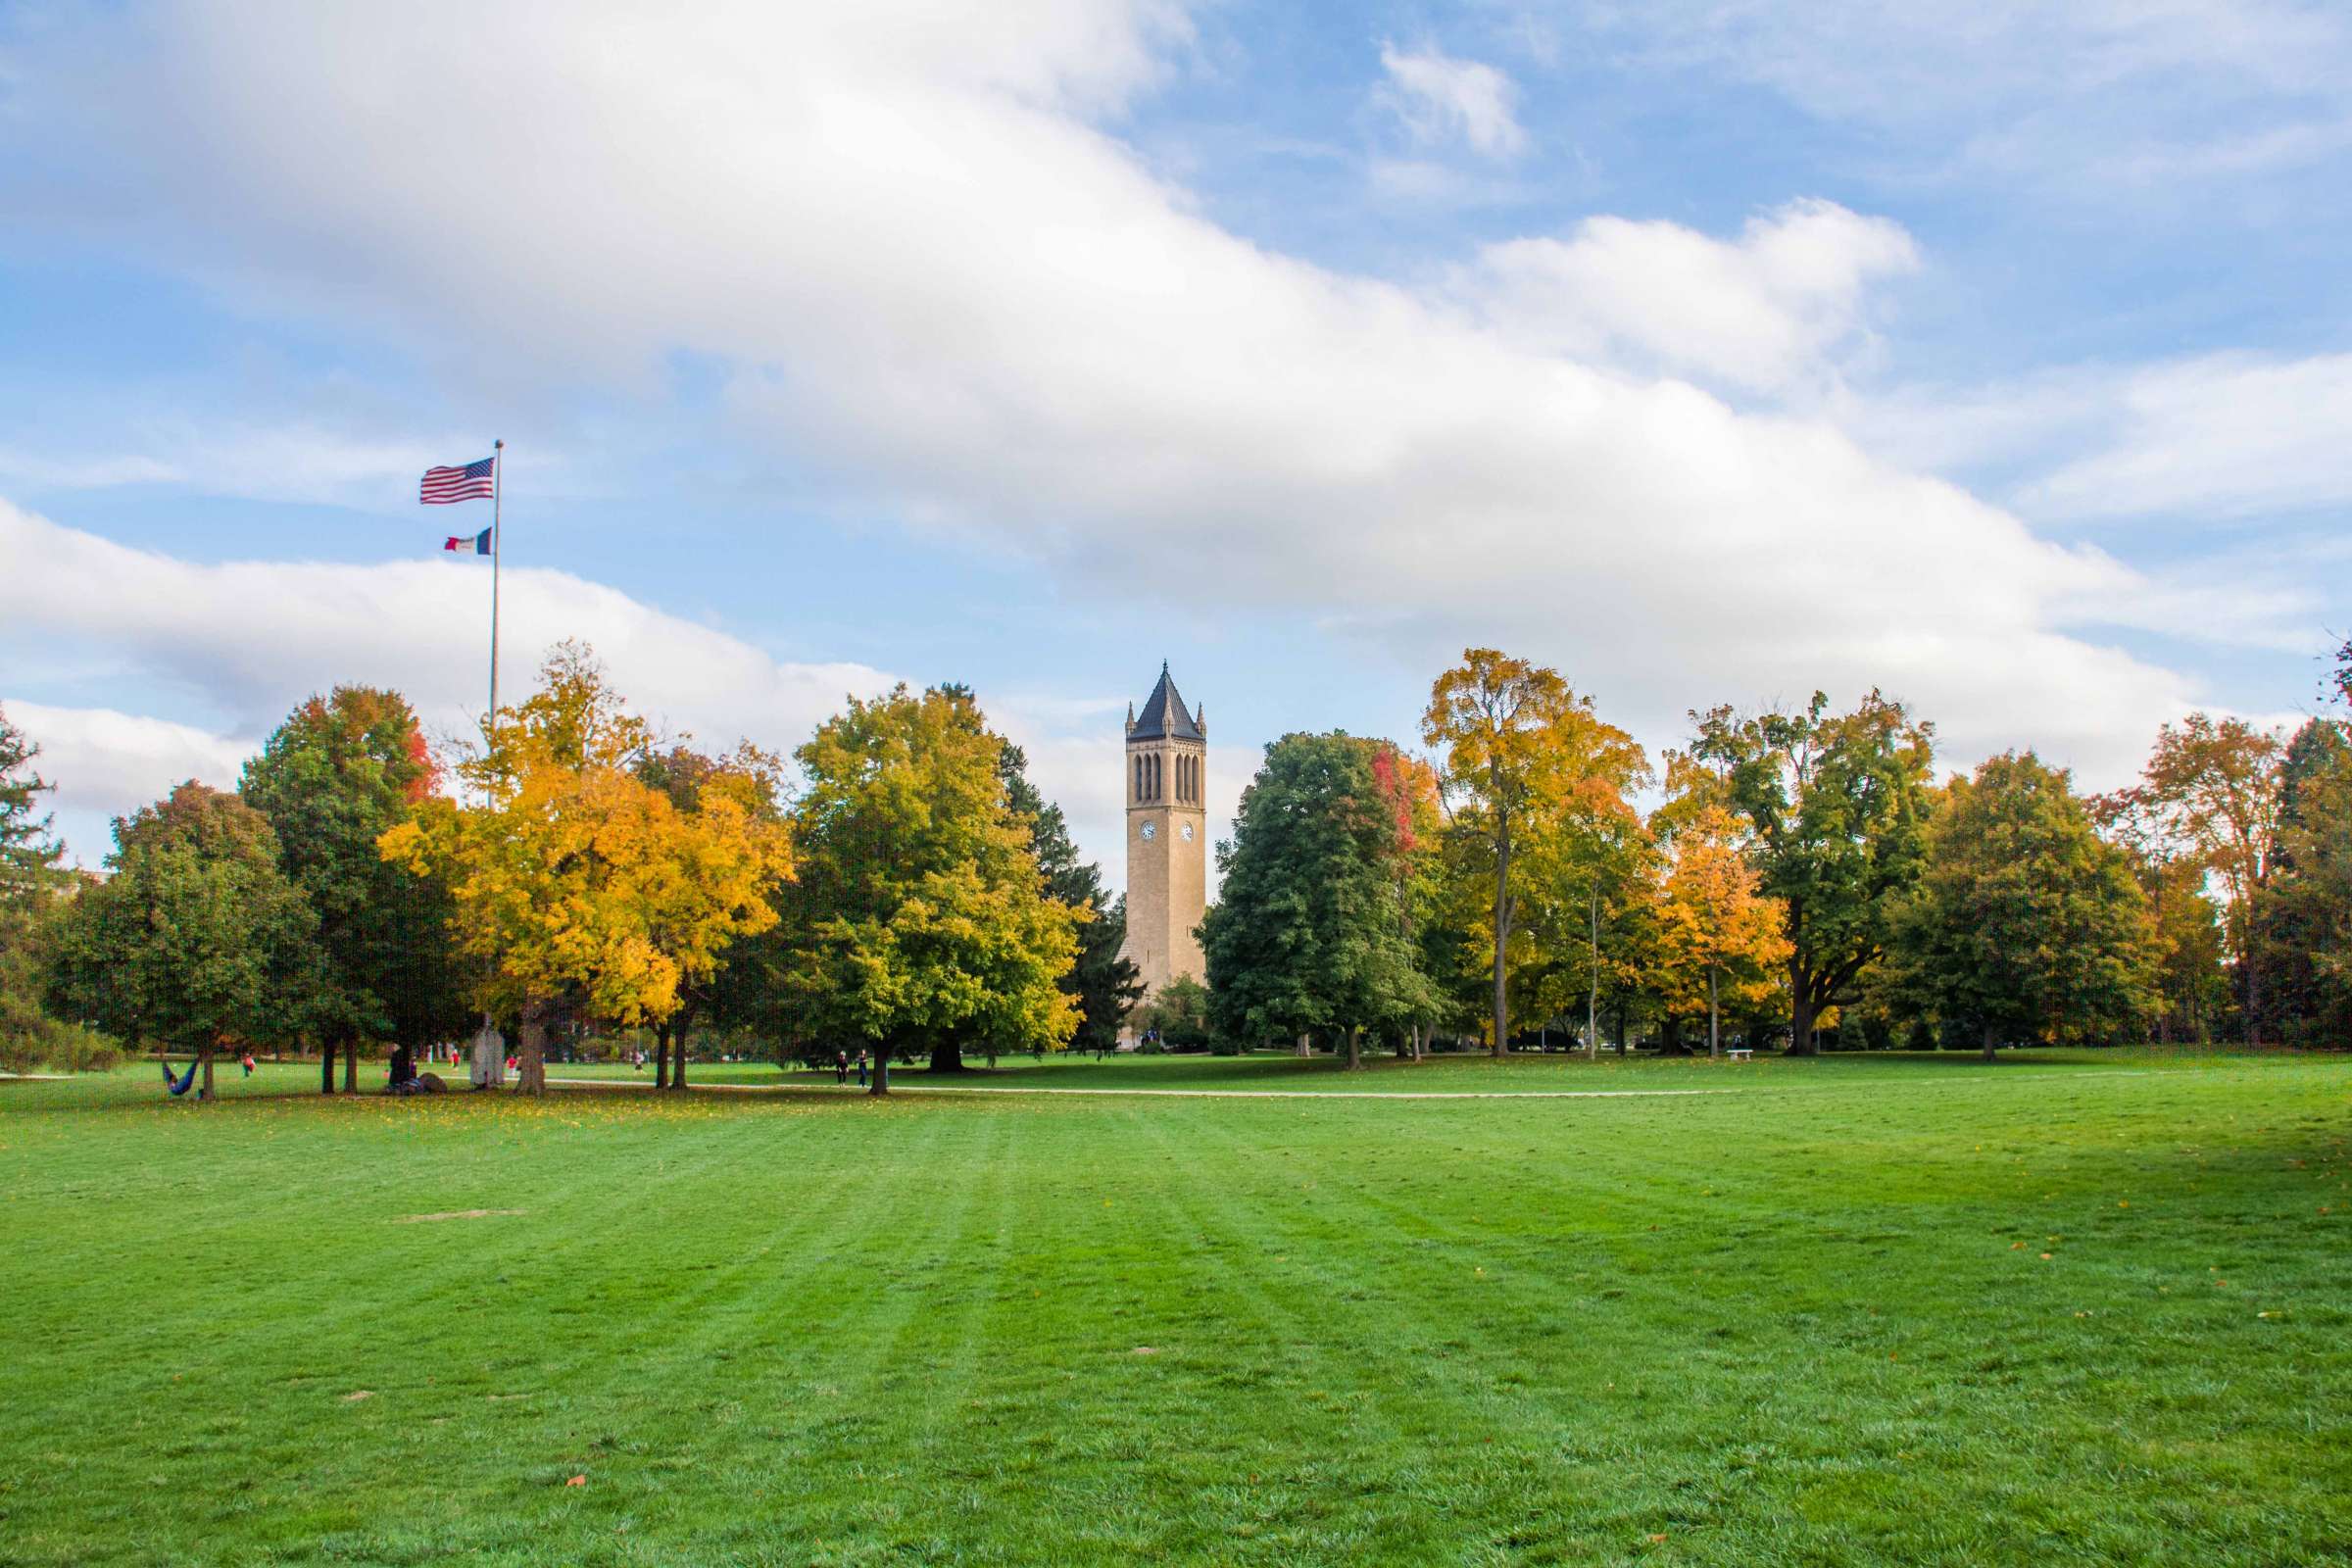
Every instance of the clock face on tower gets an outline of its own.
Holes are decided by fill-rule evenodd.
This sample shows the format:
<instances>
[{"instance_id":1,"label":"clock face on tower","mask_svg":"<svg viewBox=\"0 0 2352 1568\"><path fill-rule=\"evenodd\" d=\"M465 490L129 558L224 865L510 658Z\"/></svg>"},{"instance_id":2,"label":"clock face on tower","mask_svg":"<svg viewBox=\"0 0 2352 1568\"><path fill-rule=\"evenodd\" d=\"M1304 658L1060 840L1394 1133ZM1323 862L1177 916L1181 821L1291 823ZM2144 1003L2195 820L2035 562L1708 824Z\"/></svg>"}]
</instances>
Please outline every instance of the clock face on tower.
<instances>
[{"instance_id":1,"label":"clock face on tower","mask_svg":"<svg viewBox=\"0 0 2352 1568\"><path fill-rule=\"evenodd\" d=\"M1141 825L1141 837L1147 841L1152 840L1156 834L1156 824L1151 821L1147 821Z\"/></svg>"},{"instance_id":2,"label":"clock face on tower","mask_svg":"<svg viewBox=\"0 0 2352 1568\"><path fill-rule=\"evenodd\" d=\"M1188 821L1180 825L1180 833L1183 840L1189 843L1194 839L1195 833L1194 825Z\"/></svg>"}]
</instances>

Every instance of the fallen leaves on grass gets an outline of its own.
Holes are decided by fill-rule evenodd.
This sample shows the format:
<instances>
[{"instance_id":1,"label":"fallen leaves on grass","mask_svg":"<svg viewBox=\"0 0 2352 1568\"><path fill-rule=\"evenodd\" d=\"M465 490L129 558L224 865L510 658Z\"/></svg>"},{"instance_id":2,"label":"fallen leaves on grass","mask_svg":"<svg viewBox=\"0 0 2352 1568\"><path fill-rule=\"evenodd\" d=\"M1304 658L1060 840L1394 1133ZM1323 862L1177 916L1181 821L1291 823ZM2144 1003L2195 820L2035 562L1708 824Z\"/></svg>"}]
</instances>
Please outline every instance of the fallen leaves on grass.
<instances>
[{"instance_id":1,"label":"fallen leaves on grass","mask_svg":"<svg viewBox=\"0 0 2352 1568\"><path fill-rule=\"evenodd\" d=\"M397 1218L397 1223L416 1223L520 1215L527 1211L514 1208L494 1209L476 1208L465 1210L404 1215Z\"/></svg>"},{"instance_id":2,"label":"fallen leaves on grass","mask_svg":"<svg viewBox=\"0 0 2352 1568\"><path fill-rule=\"evenodd\" d=\"M372 1391L363 1389L342 1396L344 1402L354 1402L363 1400L372 1397Z\"/></svg>"},{"instance_id":3,"label":"fallen leaves on grass","mask_svg":"<svg viewBox=\"0 0 2352 1568\"><path fill-rule=\"evenodd\" d=\"M587 1483L587 1477L583 1474L572 1476L564 1484L567 1487L582 1487Z\"/></svg>"}]
</instances>

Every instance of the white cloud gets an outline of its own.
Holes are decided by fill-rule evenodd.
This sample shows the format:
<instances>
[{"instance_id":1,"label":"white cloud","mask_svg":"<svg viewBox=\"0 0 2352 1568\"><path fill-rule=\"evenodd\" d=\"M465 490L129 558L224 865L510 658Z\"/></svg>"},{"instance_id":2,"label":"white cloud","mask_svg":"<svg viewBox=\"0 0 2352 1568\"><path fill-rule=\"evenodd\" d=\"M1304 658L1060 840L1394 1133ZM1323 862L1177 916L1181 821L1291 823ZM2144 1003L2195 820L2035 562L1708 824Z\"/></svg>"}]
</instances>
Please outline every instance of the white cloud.
<instances>
[{"instance_id":1,"label":"white cloud","mask_svg":"<svg viewBox=\"0 0 2352 1568\"><path fill-rule=\"evenodd\" d=\"M1400 119L1414 139L1427 144L1459 139L1479 153L1492 158L1513 157L1525 149L1528 137L1516 119L1516 88L1508 76L1489 65L1450 58L1432 45L1409 51L1384 41L1380 58L1387 77L1378 99Z\"/></svg>"},{"instance_id":2,"label":"white cloud","mask_svg":"<svg viewBox=\"0 0 2352 1568\"><path fill-rule=\"evenodd\" d=\"M1866 285L1916 269L1919 251L1901 224L1811 199L1751 219L1736 240L1721 240L1673 222L1605 217L1586 220L1567 240L1529 237L1489 246L1454 278L1460 295L1494 327L1528 347L1588 359L1620 361L1641 371L1661 368L1746 390L1776 390L1822 374L1866 340Z\"/></svg>"},{"instance_id":3,"label":"white cloud","mask_svg":"<svg viewBox=\"0 0 2352 1568\"><path fill-rule=\"evenodd\" d=\"M152 716L6 698L0 705L45 751L38 768L55 786L60 828L80 860L94 864L106 851L105 819L129 812L188 778L230 789L267 731L302 698L339 684L384 684L407 694L430 732L449 738L466 733L486 703L487 569L470 561L336 564L259 561L207 565L126 547L0 504L0 657L38 645L48 684L70 685L75 664L114 683L162 688L170 703L222 717L217 729ZM742 736L787 754L850 695L874 696L895 678L862 664L781 662L738 637L667 614L617 590L563 572L508 568L502 584L502 701L527 693L539 657L566 636L589 641L636 710L710 747L726 747ZM1103 862L1114 886L1123 878L1118 698L1078 701L979 693L993 722L1029 751L1032 780L1064 808L1082 850Z\"/></svg>"},{"instance_id":4,"label":"white cloud","mask_svg":"<svg viewBox=\"0 0 2352 1568\"><path fill-rule=\"evenodd\" d=\"M258 741L216 735L193 725L103 709L63 708L8 697L0 699L0 710L41 749L33 769L55 788L43 803L57 812L57 830L80 864L96 865L109 850L106 822L153 802L188 778L224 790L236 787L244 760L258 749Z\"/></svg>"},{"instance_id":5,"label":"white cloud","mask_svg":"<svg viewBox=\"0 0 2352 1568\"><path fill-rule=\"evenodd\" d=\"M167 703L218 717L217 729L93 710L61 734L57 783L114 812L152 798L183 776L233 784L233 762L302 698L339 683L387 685L407 693L430 731L451 738L467 732L487 702L488 569L468 560L353 564L252 561L206 565L133 549L0 505L0 650L39 646L54 684L76 658L117 684L159 690ZM736 637L666 614L614 589L556 570L507 569L502 586L502 699L525 692L540 657L566 636L590 641L635 707L666 727L722 747L743 736L789 751L851 691L867 696L890 685L890 677L860 664L783 662Z\"/></svg>"},{"instance_id":6,"label":"white cloud","mask_svg":"<svg viewBox=\"0 0 2352 1568\"><path fill-rule=\"evenodd\" d=\"M727 411L736 438L831 476L847 495L928 527L1027 555L1083 589L1112 583L1235 612L1345 622L1390 657L1427 668L1474 639L1544 657L1653 735L1692 704L1886 685L1937 719L1962 753L2029 741L2106 777L2197 694L2188 680L2078 634L2131 618L2148 585L2103 555L2055 547L1995 507L1873 459L1825 422L1742 415L1691 384L1633 377L1586 344L1519 340L1444 289L1420 291L1307 265L1224 232L1098 123L1150 81L1166 12L1070 0L1034 6L692 9L655 22L589 5L191 8L96 19L30 72L0 156L0 201L176 259L256 308L315 310L427 348L456 384L612 385L686 350L731 368ZM1775 215L1733 244L1642 224L1586 230L1544 260L1640 306L1633 347L1728 380L1782 377L1853 332L1862 283L1908 263L1900 229L1817 206ZM479 580L415 567L211 567L268 619L190 618L167 594L84 629L176 658L254 704L301 693L264 638L291 637L309 681L421 676L436 702L465 704L475 681ZM820 690L726 639L572 577L519 573L518 643L584 631L634 688L710 736L801 720ZM1745 290L1746 306L1687 332L1628 270L1658 254ZM106 578L36 561L42 602L110 589ZM1544 320L1571 319L1553 282ZM86 155L108 178L68 179Z\"/></svg>"},{"instance_id":7,"label":"white cloud","mask_svg":"<svg viewBox=\"0 0 2352 1568\"><path fill-rule=\"evenodd\" d=\"M115 433L144 449L132 455L98 455L76 458L0 447L0 479L34 488L74 490L167 483L198 493L263 500L384 505L396 500L414 505L417 478L426 466L488 445L480 436L452 436L438 441L360 439L310 423L260 424L204 421L185 414Z\"/></svg>"},{"instance_id":8,"label":"white cloud","mask_svg":"<svg viewBox=\"0 0 2352 1568\"><path fill-rule=\"evenodd\" d=\"M2352 503L2352 353L2286 360L2240 355L2212 356L2143 368L2122 376L2105 404L2116 423L2111 437L2024 488L2019 503L2038 514L2073 518L2112 518L2160 514L2231 517Z\"/></svg>"},{"instance_id":9,"label":"white cloud","mask_svg":"<svg viewBox=\"0 0 2352 1568\"><path fill-rule=\"evenodd\" d=\"M2185 184L2233 178L2253 170L2306 163L2341 145L2352 122L2342 111L2341 84L2352 64L2352 15L2330 0L2072 0L2066 4L1986 4L1982 0L1913 0L1901 5L1836 3L1792 7L1770 0L1586 0L1577 14L1614 58L1675 69L1695 66L1767 86L1815 116L1930 136L1954 164L2000 174L2012 199L2023 182L2055 184L2106 203L2125 187L2178 198Z\"/></svg>"}]
</instances>

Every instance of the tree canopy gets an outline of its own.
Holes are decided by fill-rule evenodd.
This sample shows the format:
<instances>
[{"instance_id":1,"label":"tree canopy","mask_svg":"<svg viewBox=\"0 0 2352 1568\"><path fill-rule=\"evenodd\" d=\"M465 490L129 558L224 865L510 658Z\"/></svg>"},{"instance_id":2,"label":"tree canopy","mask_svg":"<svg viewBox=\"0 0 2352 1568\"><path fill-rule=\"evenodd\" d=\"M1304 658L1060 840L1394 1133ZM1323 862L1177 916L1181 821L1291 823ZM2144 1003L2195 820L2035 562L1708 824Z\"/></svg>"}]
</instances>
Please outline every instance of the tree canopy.
<instances>
[{"instance_id":1,"label":"tree canopy","mask_svg":"<svg viewBox=\"0 0 2352 1568\"><path fill-rule=\"evenodd\" d=\"M871 1042L880 1049L871 1092L888 1093L888 1058L895 1052L1060 1050L1082 1020L1079 1001L1061 986L1076 960L1084 909L1051 897L1031 844L1031 822L1012 808L1001 764L1002 742L982 724L967 695L934 689L917 695L903 686L874 701L855 699L796 753L807 784L793 813L800 875L781 900L783 921L772 949L800 1029L822 1038Z\"/></svg>"},{"instance_id":2,"label":"tree canopy","mask_svg":"<svg viewBox=\"0 0 2352 1568\"><path fill-rule=\"evenodd\" d=\"M270 820L277 838L281 867L306 898L318 921L321 966L312 1016L326 1048L322 1067L330 1089L334 1043L368 1038L416 1046L457 1033L465 1026L464 986L458 951L447 929L454 906L441 878L415 876L383 860L377 840L434 795L440 773L409 703L395 692L348 685L298 706L245 767L238 794Z\"/></svg>"},{"instance_id":3,"label":"tree canopy","mask_svg":"<svg viewBox=\"0 0 2352 1568\"><path fill-rule=\"evenodd\" d=\"M42 808L42 799L53 787L34 770L39 749L0 711L0 1067L16 1069L46 1054L56 1027L43 1008L38 934L68 881L61 867L64 850L51 832L52 816Z\"/></svg>"},{"instance_id":4,"label":"tree canopy","mask_svg":"<svg viewBox=\"0 0 2352 1568\"><path fill-rule=\"evenodd\" d=\"M1786 912L1791 1054L1813 1053L1816 1018L1823 1009L1860 1001L1860 978L1885 954L1891 908L1922 871L1933 729L1874 689L1850 713L1832 714L1825 695L1817 692L1804 710L1742 717L1727 707L1690 714L1696 730L1688 755L1715 783L1699 795L1734 811L1751 836L1763 893L1780 901Z\"/></svg>"},{"instance_id":5,"label":"tree canopy","mask_svg":"<svg viewBox=\"0 0 2352 1568\"><path fill-rule=\"evenodd\" d=\"M775 780L759 753L747 752L699 777L690 810L641 774L653 747L646 723L628 712L587 649L567 645L549 657L538 692L491 725L487 748L460 770L482 804L468 808L436 798L381 836L379 853L419 875L439 876L451 887L457 941L477 961L474 1000L486 1010L523 1016L522 1088L544 1087L536 1030L552 1005L568 999L590 1017L618 1025L660 1024L678 1010L685 985L710 976L726 945L775 922L769 895L793 871L787 825L768 808Z\"/></svg>"},{"instance_id":6,"label":"tree canopy","mask_svg":"<svg viewBox=\"0 0 2352 1568\"><path fill-rule=\"evenodd\" d=\"M1264 763L1243 796L1230 842L1219 847L1220 897L1201 927L1212 1016L1229 1037L1254 1044L1336 1030L1353 1066L1360 1064L1361 1032L1408 1026L1437 1010L1437 995L1416 966L1398 868L1410 833L1394 783L1385 788L1377 763L1388 744L1335 733L1288 735L1267 747Z\"/></svg>"},{"instance_id":7,"label":"tree canopy","mask_svg":"<svg viewBox=\"0 0 2352 1568\"><path fill-rule=\"evenodd\" d=\"M1734 815L1721 805L1708 805L1680 824L1672 839L1673 862L1661 889L1656 967L1665 1004L1674 1011L1705 1009L1710 1054L1720 1054L1720 1006L1728 989L1735 1003L1752 1006L1767 1000L1788 956L1785 908L1759 892L1760 875L1747 859Z\"/></svg>"},{"instance_id":8,"label":"tree canopy","mask_svg":"<svg viewBox=\"0 0 2352 1568\"><path fill-rule=\"evenodd\" d=\"M1629 734L1596 718L1591 700L1575 693L1556 671L1488 649L1472 648L1434 683L1422 727L1423 739L1440 753L1445 788L1455 805L1452 826L1459 865L1482 876L1492 891L1485 905L1492 991L1492 1049L1498 1056L1507 1050L1510 1031L1510 976L1514 928L1531 894L1547 901L1554 915L1569 904L1583 909L1599 882L1621 866L1623 851L1641 836L1641 822L1625 796L1648 778L1647 760Z\"/></svg>"},{"instance_id":9,"label":"tree canopy","mask_svg":"<svg viewBox=\"0 0 2352 1568\"><path fill-rule=\"evenodd\" d=\"M2028 753L1997 756L1946 788L1928 825L1925 872L1893 912L1894 982L1899 992L1950 1028L1978 1036L1988 1060L2003 1040L2049 1041L2107 1038L2129 1029L2152 1006L2158 944L2147 905L2124 854L2098 837L2085 805L2074 795L2068 775Z\"/></svg>"},{"instance_id":10,"label":"tree canopy","mask_svg":"<svg viewBox=\"0 0 2352 1568\"><path fill-rule=\"evenodd\" d=\"M154 1042L203 1057L209 1098L211 1054L231 1044L258 1045L293 1040L314 1022L309 1010L321 978L314 917L301 892L280 870L276 836L266 818L237 797L189 781L162 801L117 822L109 875L77 893L59 920L54 953L53 1000L62 1009L127 1040Z\"/></svg>"}]
</instances>

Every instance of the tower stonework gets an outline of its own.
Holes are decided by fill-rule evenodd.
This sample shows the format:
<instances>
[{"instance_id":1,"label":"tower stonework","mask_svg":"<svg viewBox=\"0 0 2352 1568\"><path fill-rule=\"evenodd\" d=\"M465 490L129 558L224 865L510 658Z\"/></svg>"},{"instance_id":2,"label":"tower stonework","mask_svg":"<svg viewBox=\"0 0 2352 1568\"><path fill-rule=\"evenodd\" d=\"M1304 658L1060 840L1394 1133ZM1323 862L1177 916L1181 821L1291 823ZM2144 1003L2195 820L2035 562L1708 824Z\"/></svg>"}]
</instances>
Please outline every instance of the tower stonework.
<instances>
[{"instance_id":1,"label":"tower stonework","mask_svg":"<svg viewBox=\"0 0 2352 1568\"><path fill-rule=\"evenodd\" d=\"M1178 975L1204 982L1205 967L1197 931L1205 910L1205 710L1187 710L1164 664L1140 713L1131 708L1126 724L1124 766L1126 808L1126 935L1123 955L1137 966L1148 997Z\"/></svg>"}]
</instances>

